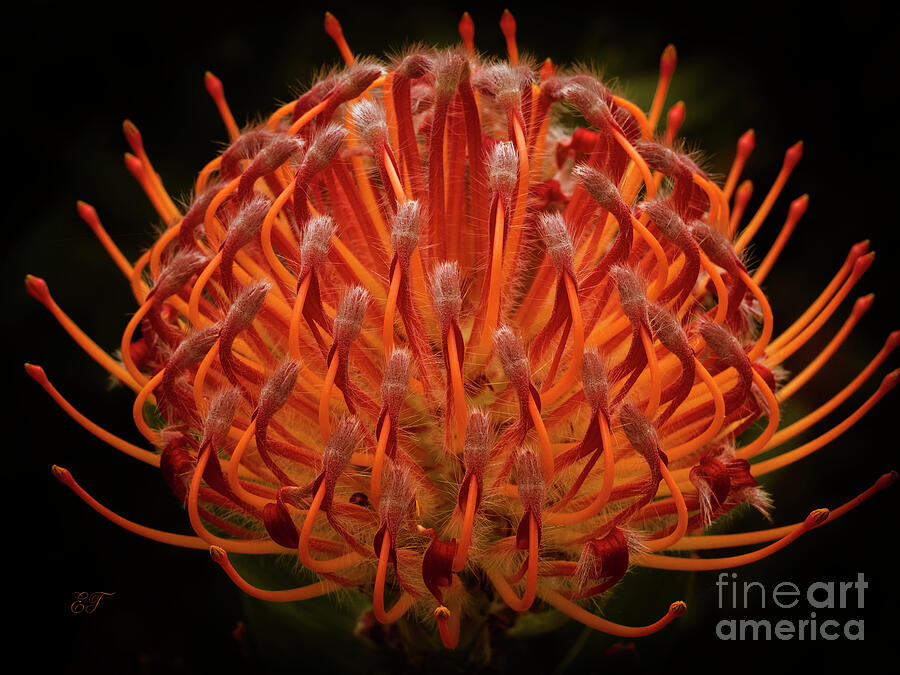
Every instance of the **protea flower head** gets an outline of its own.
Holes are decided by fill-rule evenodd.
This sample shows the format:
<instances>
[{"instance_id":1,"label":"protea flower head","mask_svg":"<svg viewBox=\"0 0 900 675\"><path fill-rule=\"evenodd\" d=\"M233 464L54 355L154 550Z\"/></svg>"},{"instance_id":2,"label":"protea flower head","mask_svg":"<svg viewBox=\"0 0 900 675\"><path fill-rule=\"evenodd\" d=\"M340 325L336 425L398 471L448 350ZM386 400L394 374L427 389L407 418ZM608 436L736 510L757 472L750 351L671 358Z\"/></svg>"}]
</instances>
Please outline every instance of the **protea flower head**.
<instances>
[{"instance_id":1,"label":"protea flower head","mask_svg":"<svg viewBox=\"0 0 900 675\"><path fill-rule=\"evenodd\" d=\"M893 370L854 413L798 448L781 448L865 386L900 340L896 331L854 381L826 403L788 426L781 423L780 406L823 369L872 302L872 296L857 298L843 327L807 367L791 376L780 366L836 314L874 258L865 241L854 246L828 286L789 327L778 330L763 283L807 208L807 196L793 201L773 247L751 266L747 247L766 222L802 152L801 143L790 147L766 197L755 213L745 213L752 189L740 176L756 142L752 131L741 135L731 170L721 183L703 171L678 137L685 105L664 106L677 58L672 46L662 52L658 85L649 112L611 91L595 75L519 59L511 13L501 19L509 59L486 59L475 52L470 16L460 21L461 46L451 49L414 48L386 62L354 56L331 14L324 23L346 63L256 125L237 126L219 80L207 73L205 84L228 130L230 144L198 172L191 201L181 205L169 196L133 123L124 122L129 167L166 226L157 240L137 261L123 256L88 203L77 207L130 284L137 305L112 356L70 321L40 278L28 276L26 286L89 355L135 395L132 414L146 445L134 446L83 417L33 364L25 369L79 424L116 449L158 469L175 498L184 504L193 536L154 530L110 511L57 465L53 474L102 515L139 535L170 545L205 550L243 592L264 600L287 603L354 589L370 596L376 622L423 621L452 650L483 617L485 597L521 613L546 604L598 631L633 638L659 631L687 609L678 598L659 599L658 613L635 627L595 613L594 604L622 582L631 565L670 570L730 570L774 554L804 534L835 520L895 480L890 472L842 507L814 510L801 522L742 534L703 534L704 528L746 504L766 514L778 497L762 490L757 479L822 449L860 419L898 380ZM290 588L258 587L241 576L230 555L289 555L319 579ZM751 551L729 556L671 554L740 547Z\"/></svg>"}]
</instances>

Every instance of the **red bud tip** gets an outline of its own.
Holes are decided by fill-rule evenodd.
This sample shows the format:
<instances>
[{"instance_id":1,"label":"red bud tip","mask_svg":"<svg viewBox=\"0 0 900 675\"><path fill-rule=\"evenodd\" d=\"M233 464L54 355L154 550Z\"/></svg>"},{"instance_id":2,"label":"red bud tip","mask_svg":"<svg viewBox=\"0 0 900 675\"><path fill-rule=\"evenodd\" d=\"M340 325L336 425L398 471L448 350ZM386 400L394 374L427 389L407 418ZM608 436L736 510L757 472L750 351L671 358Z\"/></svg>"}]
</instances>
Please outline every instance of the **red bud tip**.
<instances>
[{"instance_id":1,"label":"red bud tip","mask_svg":"<svg viewBox=\"0 0 900 675\"><path fill-rule=\"evenodd\" d=\"M45 372L42 367L29 363L25 363L24 365L26 373L36 381L43 383L48 381Z\"/></svg>"},{"instance_id":2,"label":"red bud tip","mask_svg":"<svg viewBox=\"0 0 900 675\"><path fill-rule=\"evenodd\" d=\"M458 25L458 30L463 43L468 47L474 47L474 23L468 12L464 12Z\"/></svg>"},{"instance_id":3,"label":"red bud tip","mask_svg":"<svg viewBox=\"0 0 900 675\"><path fill-rule=\"evenodd\" d=\"M876 252L872 251L858 258L854 264L852 275L859 277L870 267L874 260Z\"/></svg>"},{"instance_id":4,"label":"red bud tip","mask_svg":"<svg viewBox=\"0 0 900 675\"><path fill-rule=\"evenodd\" d=\"M799 161L802 156L803 150L803 141L799 141L786 151L784 161L784 169L789 171L793 169Z\"/></svg>"},{"instance_id":5,"label":"red bud tip","mask_svg":"<svg viewBox=\"0 0 900 675\"><path fill-rule=\"evenodd\" d=\"M881 476L876 482L874 487L878 490L882 490L887 488L894 484L898 477L898 471L893 470Z\"/></svg>"},{"instance_id":6,"label":"red bud tip","mask_svg":"<svg viewBox=\"0 0 900 675\"><path fill-rule=\"evenodd\" d=\"M125 153L124 158L126 167L130 173L140 180L144 177L144 170L142 162L137 157L130 153Z\"/></svg>"},{"instance_id":7,"label":"red bud tip","mask_svg":"<svg viewBox=\"0 0 900 675\"><path fill-rule=\"evenodd\" d=\"M739 138L738 145L738 155L745 158L751 154L755 147L755 133L753 129L749 129Z\"/></svg>"},{"instance_id":8,"label":"red bud tip","mask_svg":"<svg viewBox=\"0 0 900 675\"><path fill-rule=\"evenodd\" d=\"M207 90L210 95L214 100L220 98L225 94L221 80L209 71L206 71L204 75L204 83Z\"/></svg>"},{"instance_id":9,"label":"red bud tip","mask_svg":"<svg viewBox=\"0 0 900 675\"><path fill-rule=\"evenodd\" d=\"M131 121L127 119L123 121L123 132L129 145L135 153L138 153L142 147L142 140L140 132L137 128Z\"/></svg>"},{"instance_id":10,"label":"red bud tip","mask_svg":"<svg viewBox=\"0 0 900 675\"><path fill-rule=\"evenodd\" d=\"M683 615L686 611L687 607L685 602L681 601L676 601L670 605L669 612L673 617L679 617Z\"/></svg>"},{"instance_id":11,"label":"red bud tip","mask_svg":"<svg viewBox=\"0 0 900 675\"><path fill-rule=\"evenodd\" d=\"M70 472L66 469L57 465L52 465L51 470L53 474L58 480L66 485L71 487L74 482L74 480Z\"/></svg>"},{"instance_id":12,"label":"red bud tip","mask_svg":"<svg viewBox=\"0 0 900 675\"><path fill-rule=\"evenodd\" d=\"M516 29L516 22L511 12L507 9L505 9L501 17L500 24L501 31L506 39L510 39L515 37Z\"/></svg>"},{"instance_id":13,"label":"red bud tip","mask_svg":"<svg viewBox=\"0 0 900 675\"><path fill-rule=\"evenodd\" d=\"M660 61L660 75L661 79L666 79L671 77L677 65L677 52L675 46L669 43L663 51Z\"/></svg>"},{"instance_id":14,"label":"red bud tip","mask_svg":"<svg viewBox=\"0 0 900 675\"><path fill-rule=\"evenodd\" d=\"M45 281L38 277L28 274L25 278L25 284L27 292L41 303L45 304L51 300L51 299L48 287Z\"/></svg>"},{"instance_id":15,"label":"red bud tip","mask_svg":"<svg viewBox=\"0 0 900 675\"><path fill-rule=\"evenodd\" d=\"M336 17L326 10L324 21L324 27L326 32L332 39L337 40L342 36L342 28Z\"/></svg>"},{"instance_id":16,"label":"red bud tip","mask_svg":"<svg viewBox=\"0 0 900 675\"><path fill-rule=\"evenodd\" d=\"M752 194L753 190L753 186L752 181L748 180L744 180L737 189L737 193L736 197L743 199L749 200Z\"/></svg>"},{"instance_id":17,"label":"red bud tip","mask_svg":"<svg viewBox=\"0 0 900 675\"><path fill-rule=\"evenodd\" d=\"M884 378L879 389L880 393L885 394L895 388L900 378L900 368L887 374Z\"/></svg>"},{"instance_id":18,"label":"red bud tip","mask_svg":"<svg viewBox=\"0 0 900 675\"><path fill-rule=\"evenodd\" d=\"M79 215L90 227L94 228L99 225L99 220L96 211L93 206L83 201L79 200L76 203L77 211Z\"/></svg>"},{"instance_id":19,"label":"red bud tip","mask_svg":"<svg viewBox=\"0 0 900 675\"><path fill-rule=\"evenodd\" d=\"M809 201L809 194L805 194L793 201L789 208L789 217L793 222L797 222L805 213L808 207Z\"/></svg>"},{"instance_id":20,"label":"red bud tip","mask_svg":"<svg viewBox=\"0 0 900 675\"><path fill-rule=\"evenodd\" d=\"M811 528L817 527L823 524L827 521L830 514L830 510L826 508L821 508L813 511L809 514L805 520L805 524Z\"/></svg>"},{"instance_id":21,"label":"red bud tip","mask_svg":"<svg viewBox=\"0 0 900 675\"><path fill-rule=\"evenodd\" d=\"M900 330L896 331L893 331L888 337L885 344L885 349L892 351L900 344Z\"/></svg>"},{"instance_id":22,"label":"red bud tip","mask_svg":"<svg viewBox=\"0 0 900 675\"><path fill-rule=\"evenodd\" d=\"M683 101L677 101L669 110L667 116L667 130L671 129L676 131L680 128L684 121L686 113L686 108Z\"/></svg>"},{"instance_id":23,"label":"red bud tip","mask_svg":"<svg viewBox=\"0 0 900 675\"><path fill-rule=\"evenodd\" d=\"M226 552L223 548L214 545L210 547L209 552L211 559L222 566L227 560L227 556Z\"/></svg>"},{"instance_id":24,"label":"red bud tip","mask_svg":"<svg viewBox=\"0 0 900 675\"><path fill-rule=\"evenodd\" d=\"M853 307L852 313L857 319L864 315L871 307L874 302L875 295L872 293L858 298Z\"/></svg>"}]
</instances>

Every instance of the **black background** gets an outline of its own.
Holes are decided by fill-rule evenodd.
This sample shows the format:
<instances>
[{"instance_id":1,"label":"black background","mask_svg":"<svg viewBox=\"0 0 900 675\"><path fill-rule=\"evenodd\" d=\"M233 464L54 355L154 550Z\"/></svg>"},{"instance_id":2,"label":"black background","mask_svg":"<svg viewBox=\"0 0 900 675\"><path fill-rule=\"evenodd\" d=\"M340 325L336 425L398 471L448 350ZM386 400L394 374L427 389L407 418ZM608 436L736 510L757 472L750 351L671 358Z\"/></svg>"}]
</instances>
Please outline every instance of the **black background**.
<instances>
[{"instance_id":1,"label":"black background","mask_svg":"<svg viewBox=\"0 0 900 675\"><path fill-rule=\"evenodd\" d=\"M237 622L259 614L259 606L247 602L202 551L184 551L141 540L102 519L51 477L50 464L65 465L90 492L125 516L161 529L188 533L187 517L154 471L102 445L67 418L22 371L22 362L42 364L57 387L91 419L138 443L130 418L131 396L124 388L107 392L106 378L22 288L26 272L44 277L57 301L99 343L112 351L134 306L125 282L74 211L76 198L95 204L107 229L130 259L150 243L155 216L122 163L121 120L134 119L170 192L185 195L196 172L223 146L225 132L202 84L206 68L220 76L239 124L261 116L311 82L320 64L337 65L340 57L321 27L325 8L337 14L354 52L378 55L416 40L451 44L462 9L473 13L478 48L500 56L504 46L497 22L504 6L277 6L273 3L172 8L158 2L99 9L39 2L8 15L5 55L5 246L2 265L8 430L5 452L7 582L12 592L8 609L35 664L55 664L61 672L270 672L283 654L304 654L308 660L297 671L368 669L364 657L264 620L248 625L245 656L230 634ZM857 296L875 291L876 304L827 369L797 395L790 414L797 415L826 400L858 372L898 324L896 208L896 10L885 14L857 2L840 15L743 3L730 10L618 3L611 7L548 3L533 9L513 7L521 50L562 63L596 63L643 107L649 106L660 51L671 41L679 48L679 65L668 102L686 101L684 135L692 146L704 148L711 171L726 173L738 135L755 127L758 145L746 172L756 186L753 209L776 174L785 148L803 138L805 155L758 241L758 261L775 235L791 198L810 193L810 209L766 284L780 329L801 312L837 270L853 242L869 237L877 259L835 321L786 365L797 371L825 345ZM611 641L570 624L553 636L508 645L505 666L537 672L598 672L609 667L689 667L702 672L765 667L784 657L804 666L829 665L846 658L866 666L891 653L898 596L893 558L897 500L890 491L768 561L739 570L740 580L798 583L852 579L861 571L870 582L865 610L834 610L837 620L865 619L865 642L720 643L714 633L717 620L743 616L716 608L715 575L635 574L609 607L608 617L643 624L673 600L685 596L690 612L666 631L617 656L602 655ZM814 507L839 505L870 485L881 474L896 467L895 393L832 446L771 478L775 524L794 523ZM72 593L80 591L115 591L93 615L71 615ZM897 363L896 356L830 421L832 425L855 409ZM780 618L770 609L747 613L750 618ZM739 526L760 527L766 523L748 516ZM807 613L782 612L788 618L808 618Z\"/></svg>"}]
</instances>

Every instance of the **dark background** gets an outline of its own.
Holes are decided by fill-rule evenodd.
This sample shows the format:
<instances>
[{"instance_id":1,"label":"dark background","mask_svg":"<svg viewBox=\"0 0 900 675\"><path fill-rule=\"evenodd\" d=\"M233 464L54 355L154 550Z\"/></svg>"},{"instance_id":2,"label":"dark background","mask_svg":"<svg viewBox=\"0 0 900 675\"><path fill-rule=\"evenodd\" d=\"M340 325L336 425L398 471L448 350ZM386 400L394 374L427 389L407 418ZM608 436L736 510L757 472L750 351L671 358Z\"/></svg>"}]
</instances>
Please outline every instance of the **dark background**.
<instances>
[{"instance_id":1,"label":"dark background","mask_svg":"<svg viewBox=\"0 0 900 675\"><path fill-rule=\"evenodd\" d=\"M60 672L362 671L382 662L342 638L341 621L315 606L304 615L283 615L242 597L204 552L175 550L131 535L99 517L50 476L51 463L68 467L87 490L121 514L162 530L190 532L186 516L154 470L102 445L65 416L21 369L25 360L44 366L54 384L90 418L135 443L129 390L108 390L105 374L75 346L21 285L26 272L45 277L57 302L100 344L113 350L134 307L127 286L75 212L76 198L95 205L108 231L132 260L150 243L155 215L123 165L122 119L134 120L171 194L186 195L197 171L221 148L226 135L202 84L206 68L221 78L239 125L264 114L309 83L320 64L338 64L339 54L321 28L325 8L338 15L353 52L377 55L416 40L452 44L462 9L474 15L477 46L490 54L503 54L499 5L422 7L391 5L276 6L273 2L174 8L151 2L106 9L38 2L7 16L8 30L24 40L15 50L5 42L6 239L2 269L7 391L12 395L6 456L8 581L14 598L9 607L33 662L55 664ZM797 417L833 395L861 369L897 325L896 208L895 51L897 16L856 2L837 14L791 13L779 6L737 5L734 14L672 3L666 8L547 3L534 9L511 7L517 17L520 50L563 63L596 63L645 109L650 104L660 52L671 41L678 47L679 63L669 100L685 100L688 114L682 132L691 145L705 149L710 171L726 173L738 135L755 127L758 145L745 174L756 184L755 208L777 172L784 149L800 138L806 142L803 159L758 240L759 261L776 234L790 199L809 192L810 209L766 284L780 330L788 325L831 279L853 242L870 237L877 260L823 335L786 364L799 371L837 329L856 296L875 291L876 304L827 369L797 395L788 414ZM861 571L870 583L864 610L835 610L834 619L865 619L865 642L720 643L714 636L716 621L742 615L717 609L713 574L636 573L612 599L607 617L637 624L653 619L672 600L685 597L690 612L665 631L615 655L603 654L613 641L571 623L551 636L509 642L497 667L538 672L598 672L609 667L688 667L704 672L753 664L754 670L786 657L805 666L832 665L840 658L867 665L891 654L898 596L893 555L897 497L890 490L772 559L738 570L741 581L808 583L852 579ZM771 478L775 524L794 523L815 507L840 505L897 465L896 393L830 447ZM853 411L897 362L894 356L851 402L802 439L811 439ZM70 614L73 592L115 591L91 616ZM809 614L758 610L748 618L807 618ZM248 623L242 648L230 634L239 620ZM735 526L766 527L751 514ZM286 666L300 654L307 660L297 669Z\"/></svg>"}]
</instances>

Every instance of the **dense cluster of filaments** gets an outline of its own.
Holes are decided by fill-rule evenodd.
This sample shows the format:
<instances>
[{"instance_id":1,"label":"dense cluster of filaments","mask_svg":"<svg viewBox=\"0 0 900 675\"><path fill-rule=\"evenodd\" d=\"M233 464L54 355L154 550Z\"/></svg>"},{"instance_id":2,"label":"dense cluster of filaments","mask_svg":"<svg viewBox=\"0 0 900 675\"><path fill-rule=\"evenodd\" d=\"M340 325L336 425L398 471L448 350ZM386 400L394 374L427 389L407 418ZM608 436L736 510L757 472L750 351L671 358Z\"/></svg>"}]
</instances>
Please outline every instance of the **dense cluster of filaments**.
<instances>
[{"instance_id":1,"label":"dense cluster of filaments","mask_svg":"<svg viewBox=\"0 0 900 675\"><path fill-rule=\"evenodd\" d=\"M892 482L891 474L838 510L819 509L798 524L738 535L703 536L703 527L746 502L765 514L770 502L756 478L818 450L859 418L897 381L895 372L855 414L805 446L753 462L818 421L856 391L897 343L897 334L849 387L810 415L779 431L779 406L821 368L872 302L860 297L843 329L809 367L787 381L778 368L833 314L872 260L866 242L856 245L834 279L804 315L778 336L761 284L807 205L805 196L793 202L779 239L754 272L745 267L743 252L768 214L802 150L789 148L781 172L759 210L736 235L751 189L738 178L754 143L752 131L741 137L734 166L723 186L712 181L676 142L684 104L670 107L664 133L656 132L676 58L672 47L664 51L658 88L648 115L587 73L558 74L548 60L538 71L518 61L511 15L502 24L510 49L509 61L484 61L473 52L469 17L461 23L463 46L452 51L415 50L387 65L353 58L331 16L327 21L348 63L258 125L238 131L215 77L206 80L231 134L231 145L200 172L190 205L181 210L168 198L132 124L124 127L135 154L127 162L169 227L134 265L109 242L91 206L78 206L131 282L139 307L122 336L120 362L98 351L73 325L69 329L121 382L135 390L134 422L157 453L134 447L83 421L104 439L158 468L186 509L196 537L154 531L106 511L61 468L55 472L93 506L129 529L169 543L209 550L238 586L261 599L294 601L352 587L372 594L375 619L388 624L415 607L436 621L444 644L455 647L472 593L492 593L518 612L542 601L597 629L628 636L652 633L685 610L679 601L646 627L625 627L602 619L584 606L620 582L631 564L678 570L719 569L758 561ZM260 589L247 583L228 561L228 553L294 554L319 580L291 590ZM665 552L767 544L729 558L672 556ZM67 322L40 279L29 277L28 289ZM66 405L38 367L28 370Z\"/></svg>"}]
</instances>

